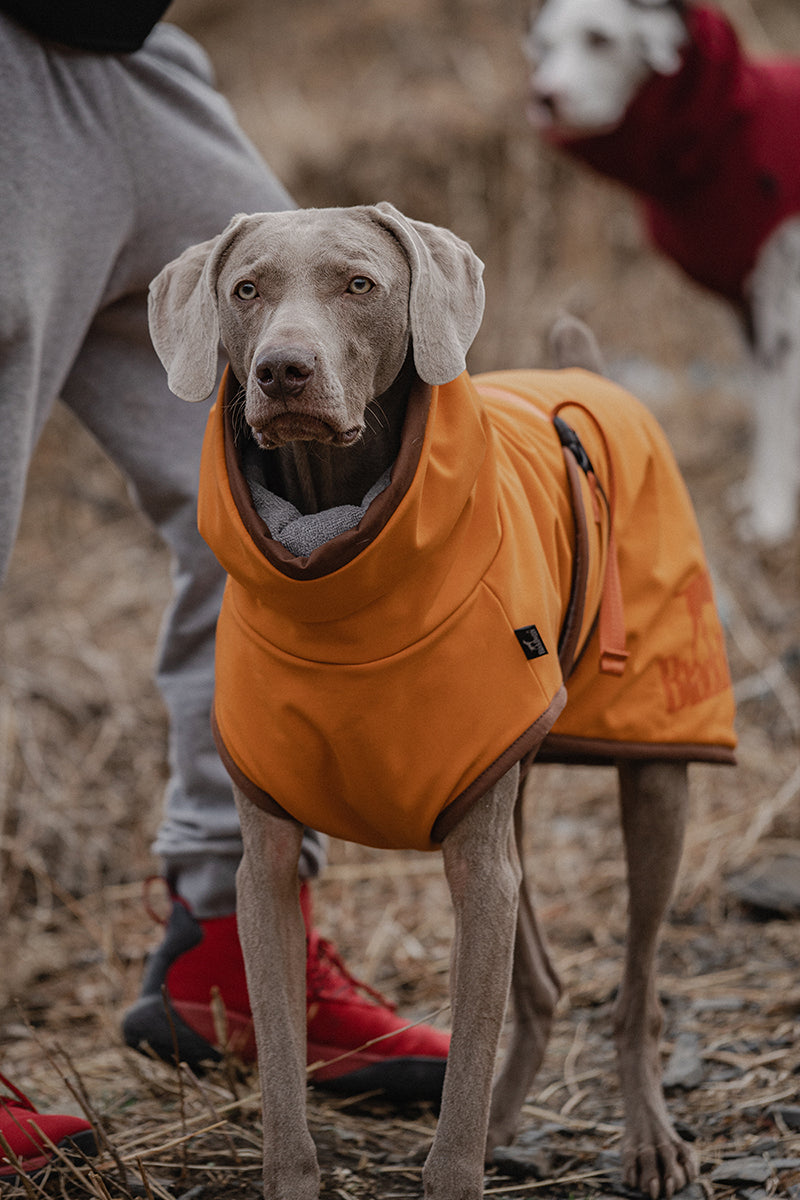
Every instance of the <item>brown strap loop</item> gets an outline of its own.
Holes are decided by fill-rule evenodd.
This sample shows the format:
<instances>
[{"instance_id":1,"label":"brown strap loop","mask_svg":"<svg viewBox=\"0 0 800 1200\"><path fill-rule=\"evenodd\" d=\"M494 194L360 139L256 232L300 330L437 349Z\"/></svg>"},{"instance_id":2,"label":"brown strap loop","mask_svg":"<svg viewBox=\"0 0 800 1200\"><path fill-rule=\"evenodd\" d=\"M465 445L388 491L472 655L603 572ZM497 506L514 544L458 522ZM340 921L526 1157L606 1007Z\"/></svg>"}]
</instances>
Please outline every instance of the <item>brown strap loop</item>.
<instances>
[{"instance_id":1,"label":"brown strap loop","mask_svg":"<svg viewBox=\"0 0 800 1200\"><path fill-rule=\"evenodd\" d=\"M596 519L599 519L599 499L603 500L608 514L609 526L606 565L599 614L600 672L617 676L623 675L627 659L624 609L614 526L615 504L615 485L612 459L605 433L591 410L578 401L564 401L553 410L554 417L566 407L577 407L588 415L597 429L602 442L608 469L608 496L604 491L588 458L583 469L592 491ZM559 645L559 658L565 680L573 667L577 639L583 617L588 569L588 528L578 472L578 460L570 447L562 442L575 517L576 539L571 595ZM584 580L582 597L574 594L580 574ZM582 554L587 561L581 562ZM562 644L565 652L562 659Z\"/></svg>"},{"instance_id":2,"label":"brown strap loop","mask_svg":"<svg viewBox=\"0 0 800 1200\"><path fill-rule=\"evenodd\" d=\"M587 518L581 487L581 471L574 453L567 445L563 450L575 527L575 539L569 600L559 637L558 656L563 679L567 680L574 668L580 634L584 618L589 571L590 547Z\"/></svg>"},{"instance_id":3,"label":"brown strap loop","mask_svg":"<svg viewBox=\"0 0 800 1200\"><path fill-rule=\"evenodd\" d=\"M624 608L613 519L613 512L609 510L609 534L606 565L599 615L600 669L602 673L618 676L623 675L627 659ZM598 485L595 476L589 481L594 490Z\"/></svg>"}]
</instances>

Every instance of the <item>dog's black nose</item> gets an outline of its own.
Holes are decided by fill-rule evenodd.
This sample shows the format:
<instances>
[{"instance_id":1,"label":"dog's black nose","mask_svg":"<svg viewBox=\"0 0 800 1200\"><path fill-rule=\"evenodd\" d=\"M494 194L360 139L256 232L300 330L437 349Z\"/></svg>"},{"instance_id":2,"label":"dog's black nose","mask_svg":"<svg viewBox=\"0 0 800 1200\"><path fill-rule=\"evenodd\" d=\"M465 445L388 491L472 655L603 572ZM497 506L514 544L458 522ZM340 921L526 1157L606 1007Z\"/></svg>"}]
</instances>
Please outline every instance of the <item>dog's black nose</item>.
<instances>
[{"instance_id":1,"label":"dog's black nose","mask_svg":"<svg viewBox=\"0 0 800 1200\"><path fill-rule=\"evenodd\" d=\"M315 371L316 356L310 351L301 347L269 347L260 353L254 364L254 374L263 393L270 398L285 398L296 397L304 390Z\"/></svg>"}]
</instances>

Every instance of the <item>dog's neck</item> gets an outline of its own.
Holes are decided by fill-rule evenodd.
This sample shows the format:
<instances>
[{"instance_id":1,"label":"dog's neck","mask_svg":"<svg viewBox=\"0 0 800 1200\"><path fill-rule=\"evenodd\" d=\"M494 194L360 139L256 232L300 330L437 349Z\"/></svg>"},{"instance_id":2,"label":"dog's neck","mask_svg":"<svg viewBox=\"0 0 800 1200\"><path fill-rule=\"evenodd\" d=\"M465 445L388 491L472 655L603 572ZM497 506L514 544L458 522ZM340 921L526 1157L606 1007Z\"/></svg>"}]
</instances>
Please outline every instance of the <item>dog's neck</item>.
<instances>
[{"instance_id":1,"label":"dog's neck","mask_svg":"<svg viewBox=\"0 0 800 1200\"><path fill-rule=\"evenodd\" d=\"M339 447L311 441L296 441L269 451L258 450L265 485L275 494L290 502L304 515L321 512L341 505L360 505L366 493L395 461L399 450L408 396L414 374L413 360L410 351L403 367L389 389L370 403L366 415L366 428L358 442L348 447Z\"/></svg>"}]
</instances>

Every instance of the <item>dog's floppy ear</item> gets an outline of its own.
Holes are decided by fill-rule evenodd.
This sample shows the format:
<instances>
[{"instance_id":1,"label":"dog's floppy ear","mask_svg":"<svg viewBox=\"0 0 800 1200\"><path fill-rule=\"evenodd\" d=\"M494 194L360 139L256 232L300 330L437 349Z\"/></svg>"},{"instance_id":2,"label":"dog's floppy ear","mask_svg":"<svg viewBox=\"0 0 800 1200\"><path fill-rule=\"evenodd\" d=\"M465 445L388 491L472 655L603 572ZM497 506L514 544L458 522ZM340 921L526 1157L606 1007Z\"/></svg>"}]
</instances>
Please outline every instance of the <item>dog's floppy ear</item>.
<instances>
[{"instance_id":1,"label":"dog's floppy ear","mask_svg":"<svg viewBox=\"0 0 800 1200\"><path fill-rule=\"evenodd\" d=\"M483 264L468 245L448 230L424 222L408 219L388 202L382 202L372 209L373 217L396 237L407 257L411 272L409 314L415 368L422 381L432 384L441 384L451 381L465 369L465 356L480 326L484 308Z\"/></svg>"},{"instance_id":2,"label":"dog's floppy ear","mask_svg":"<svg viewBox=\"0 0 800 1200\"><path fill-rule=\"evenodd\" d=\"M645 62L655 73L666 76L673 75L680 69L682 62L681 50L686 40L687 32L685 21L682 15L682 6L671 0L631 0L637 13L637 34L641 44L642 56Z\"/></svg>"},{"instance_id":3,"label":"dog's floppy ear","mask_svg":"<svg viewBox=\"0 0 800 1200\"><path fill-rule=\"evenodd\" d=\"M157 353L167 372L170 390L182 399L194 402L206 399L212 391L216 382L219 350L219 324L216 291L216 283L222 258L245 218L244 214L238 214L223 232L213 239L187 248L179 257L166 265L150 284L148 300L148 315L151 338Z\"/></svg>"}]
</instances>

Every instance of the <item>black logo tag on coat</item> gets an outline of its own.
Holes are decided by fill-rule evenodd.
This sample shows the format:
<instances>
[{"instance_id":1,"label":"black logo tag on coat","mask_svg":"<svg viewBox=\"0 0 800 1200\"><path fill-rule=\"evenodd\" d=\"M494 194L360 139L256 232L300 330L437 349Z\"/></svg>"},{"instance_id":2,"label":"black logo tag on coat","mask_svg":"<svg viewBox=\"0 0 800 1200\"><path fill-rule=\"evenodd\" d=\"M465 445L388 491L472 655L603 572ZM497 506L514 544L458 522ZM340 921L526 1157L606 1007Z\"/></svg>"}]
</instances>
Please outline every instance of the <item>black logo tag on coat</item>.
<instances>
[{"instance_id":1,"label":"black logo tag on coat","mask_svg":"<svg viewBox=\"0 0 800 1200\"><path fill-rule=\"evenodd\" d=\"M528 660L532 660L547 655L548 651L535 625L530 625L514 631L517 638Z\"/></svg>"}]
</instances>

